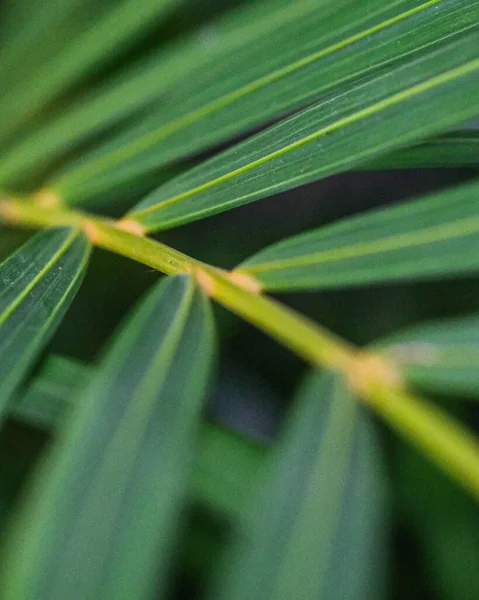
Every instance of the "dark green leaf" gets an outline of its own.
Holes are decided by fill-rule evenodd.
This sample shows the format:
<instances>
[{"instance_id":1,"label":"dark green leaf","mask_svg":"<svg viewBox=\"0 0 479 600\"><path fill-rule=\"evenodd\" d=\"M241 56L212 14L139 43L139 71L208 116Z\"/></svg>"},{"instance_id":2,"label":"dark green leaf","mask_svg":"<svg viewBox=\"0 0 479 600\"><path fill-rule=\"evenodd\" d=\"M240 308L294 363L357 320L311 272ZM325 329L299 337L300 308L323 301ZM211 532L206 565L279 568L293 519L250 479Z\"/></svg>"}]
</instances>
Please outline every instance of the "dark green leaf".
<instances>
[{"instance_id":1,"label":"dark green leaf","mask_svg":"<svg viewBox=\"0 0 479 600\"><path fill-rule=\"evenodd\" d=\"M430 167L466 167L479 165L479 130L474 131L458 131L433 138L408 148L403 149L382 157L362 167L366 169L394 169Z\"/></svg>"},{"instance_id":2,"label":"dark green leaf","mask_svg":"<svg viewBox=\"0 0 479 600\"><path fill-rule=\"evenodd\" d=\"M180 276L163 281L139 308L114 344L93 382L38 474L9 545L1 598L20 600L108 598L138 600L155 597L164 586L180 514L185 501L204 391L211 365L213 327L209 307L203 294L188 276Z\"/></svg>"},{"instance_id":3,"label":"dark green leaf","mask_svg":"<svg viewBox=\"0 0 479 600\"><path fill-rule=\"evenodd\" d=\"M463 35L457 35L421 49L342 86L338 92L334 90L310 107L193 169L147 196L128 216L149 230L164 229L220 212L332 174L352 169L376 157L426 137L476 114L479 89L479 29Z\"/></svg>"},{"instance_id":4,"label":"dark green leaf","mask_svg":"<svg viewBox=\"0 0 479 600\"><path fill-rule=\"evenodd\" d=\"M38 234L0 265L0 404L2 413L11 394L20 382L59 324L75 294L83 277L89 253L89 244L84 235L76 230L67 228L51 230Z\"/></svg>"},{"instance_id":5,"label":"dark green leaf","mask_svg":"<svg viewBox=\"0 0 479 600\"><path fill-rule=\"evenodd\" d=\"M279 441L266 461L258 485L258 497L252 510L245 509L243 522L229 556L222 567L214 593L210 597L230 600L281 599L309 600L313 598L351 600L380 598L380 582L382 575L384 523L382 478L376 441L364 415L349 394L344 382L327 373L310 379L297 399L293 415Z\"/></svg>"},{"instance_id":6,"label":"dark green leaf","mask_svg":"<svg viewBox=\"0 0 479 600\"><path fill-rule=\"evenodd\" d=\"M380 342L377 346L379 350L394 360L409 383L427 392L470 397L479 401L479 315L466 316L418 325L397 333Z\"/></svg>"},{"instance_id":7,"label":"dark green leaf","mask_svg":"<svg viewBox=\"0 0 479 600\"><path fill-rule=\"evenodd\" d=\"M414 280L476 272L479 268L479 183L475 181L457 188L436 194L423 199L349 218L337 223L290 238L260 252L241 265L240 270L252 276L268 289L280 290L313 289L385 282L396 280Z\"/></svg>"},{"instance_id":8,"label":"dark green leaf","mask_svg":"<svg viewBox=\"0 0 479 600\"><path fill-rule=\"evenodd\" d=\"M19 126L37 113L55 97L90 72L94 72L112 56L124 50L126 46L160 20L176 0L102 0L101 2L72 0L61 2L46 2L46 9L31 17L21 38L24 52L16 54L16 39L12 39L11 53L4 59L10 68L9 73L13 73L12 80L3 81L7 92L0 100L0 136L7 137ZM33 58L35 69L28 68ZM0 48L0 65L3 54Z\"/></svg>"},{"instance_id":9,"label":"dark green leaf","mask_svg":"<svg viewBox=\"0 0 479 600\"><path fill-rule=\"evenodd\" d=\"M149 106L133 126L126 127L124 133L70 167L52 185L70 201L83 201L100 188L105 189L226 139L231 136L318 100L338 97L355 89L365 77L378 80L370 86L384 86L379 74L387 63L393 61L404 63L413 60L412 53L433 45L446 45L451 34L460 34L478 22L479 6L476 0L463 4L450 0L396 0L387 4L382 0L342 0L338 2L307 0L293 3L283 0L256 3L207 28L199 38L190 38L131 71L116 84L111 84L93 100L62 116L55 124L40 131L9 155L1 169L0 179L10 178L45 161L53 161L56 155L84 137L150 102ZM383 98L379 91L369 99Z\"/></svg>"}]
</instances>

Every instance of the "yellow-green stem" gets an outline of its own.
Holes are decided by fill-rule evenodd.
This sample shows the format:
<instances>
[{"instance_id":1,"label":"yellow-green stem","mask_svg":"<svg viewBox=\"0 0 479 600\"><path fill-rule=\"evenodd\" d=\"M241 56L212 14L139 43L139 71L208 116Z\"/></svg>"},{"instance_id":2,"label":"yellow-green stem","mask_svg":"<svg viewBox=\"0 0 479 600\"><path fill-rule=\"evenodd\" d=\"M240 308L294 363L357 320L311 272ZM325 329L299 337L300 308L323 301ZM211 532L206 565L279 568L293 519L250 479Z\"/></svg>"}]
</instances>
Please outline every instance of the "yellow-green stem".
<instances>
[{"instance_id":1,"label":"yellow-green stem","mask_svg":"<svg viewBox=\"0 0 479 600\"><path fill-rule=\"evenodd\" d=\"M451 476L479 499L479 443L474 436L440 409L406 391L394 365L372 354L359 350L301 315L279 303L242 286L228 273L195 260L158 242L121 229L119 223L63 208L47 209L32 202L0 197L0 220L7 223L36 228L66 225L81 227L93 244L137 261L168 274L190 272L210 296L227 308L253 324L315 366L330 368L344 375L356 394L397 431L424 451Z\"/></svg>"}]
</instances>

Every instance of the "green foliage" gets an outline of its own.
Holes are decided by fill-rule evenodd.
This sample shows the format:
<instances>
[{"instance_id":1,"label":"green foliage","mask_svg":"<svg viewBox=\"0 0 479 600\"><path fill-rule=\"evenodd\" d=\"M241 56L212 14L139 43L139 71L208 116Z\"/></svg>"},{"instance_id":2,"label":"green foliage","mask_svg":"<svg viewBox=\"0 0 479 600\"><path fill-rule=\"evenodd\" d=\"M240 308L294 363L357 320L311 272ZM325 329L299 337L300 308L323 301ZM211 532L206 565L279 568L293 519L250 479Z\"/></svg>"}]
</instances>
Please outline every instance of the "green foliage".
<instances>
[{"instance_id":1,"label":"green foliage","mask_svg":"<svg viewBox=\"0 0 479 600\"><path fill-rule=\"evenodd\" d=\"M0 356L0 397L3 412L11 395L48 341L63 317L81 281L88 257L89 247L87 240L80 232L70 229L60 229L40 233L0 265L0 337L1 341Z\"/></svg>"},{"instance_id":2,"label":"green foliage","mask_svg":"<svg viewBox=\"0 0 479 600\"><path fill-rule=\"evenodd\" d=\"M379 348L386 356L390 356L401 369L407 380L420 389L432 393L456 395L477 400L479 391L477 372L479 360L479 316L474 314L461 317L418 325L394 334L382 342Z\"/></svg>"},{"instance_id":3,"label":"green foliage","mask_svg":"<svg viewBox=\"0 0 479 600\"><path fill-rule=\"evenodd\" d=\"M244 516L239 536L218 575L218 582L211 598L250 599L275 598L279 599L340 598L348 599L379 598L384 547L383 483L377 445L366 417L350 395L344 383L330 374L311 377L295 400L294 412L280 441L268 457L260 474L253 506Z\"/></svg>"},{"instance_id":4,"label":"green foliage","mask_svg":"<svg viewBox=\"0 0 479 600\"><path fill-rule=\"evenodd\" d=\"M148 0L41 2L0 2L0 220L4 225L45 229L26 241L8 228L0 229L0 520L7 533L2 542L0 596L4 600L202 598L206 600L381 599L396 585L413 597L397 570L412 558L399 547L390 531L406 527L425 568L409 565L420 585L429 586L440 600L477 598L477 530L479 483L478 417L474 402L449 404L459 420L415 393L472 400L479 398L479 203L479 135L479 0L252 0ZM218 322L224 373L257 371L254 383L211 384ZM394 189L410 172L419 178L435 172L437 182L396 207ZM372 412L446 471L454 484L405 448L373 419ZM214 300L290 350L293 358L210 306ZM329 181L311 188L314 200L305 211L296 187L348 172L338 180L342 191L330 197ZM263 292L323 291L298 298L308 317L272 299ZM314 370L293 400L287 401L298 371L297 356ZM197 224L203 218L272 196L264 215L257 205ZM387 190L375 193L369 172L390 170ZM255 440L254 427L268 413L268 439ZM368 345L363 350L329 331L328 326ZM101 206L109 218L77 210L76 206ZM141 300L153 277L151 269L167 275ZM299 201L288 213L279 191ZM113 252L141 264L133 266L112 257ZM145 235L162 230L162 244ZM41 456L36 439L48 440ZM369 182L362 192L350 182Z\"/></svg>"},{"instance_id":5,"label":"green foliage","mask_svg":"<svg viewBox=\"0 0 479 600\"><path fill-rule=\"evenodd\" d=\"M240 270L251 275L267 289L286 290L306 288L311 289L404 279L421 279L435 276L445 277L465 272L475 272L479 267L479 220L479 183L470 184L404 205L380 210L299 235L262 251L240 266Z\"/></svg>"},{"instance_id":6,"label":"green foliage","mask_svg":"<svg viewBox=\"0 0 479 600\"><path fill-rule=\"evenodd\" d=\"M149 296L124 328L98 371L38 475L36 487L32 492L21 525L30 535L13 543L11 556L6 561L2 598L50 598L151 597L159 575L164 586L181 507L187 488L202 400L212 357L212 321L205 298L188 277L180 276L162 282ZM159 557L164 571L158 575L153 567Z\"/></svg>"}]
</instances>

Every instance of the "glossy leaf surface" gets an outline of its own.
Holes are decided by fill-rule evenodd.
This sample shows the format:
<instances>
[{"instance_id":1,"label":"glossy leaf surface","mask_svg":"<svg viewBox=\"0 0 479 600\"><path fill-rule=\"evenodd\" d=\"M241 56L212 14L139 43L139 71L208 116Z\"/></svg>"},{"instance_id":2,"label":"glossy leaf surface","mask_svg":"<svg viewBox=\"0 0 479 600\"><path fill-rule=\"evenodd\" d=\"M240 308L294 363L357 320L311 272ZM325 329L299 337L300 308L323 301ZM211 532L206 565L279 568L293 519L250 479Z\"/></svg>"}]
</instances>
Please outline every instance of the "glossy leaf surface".
<instances>
[{"instance_id":1,"label":"glossy leaf surface","mask_svg":"<svg viewBox=\"0 0 479 600\"><path fill-rule=\"evenodd\" d=\"M76 292L83 277L89 254L89 243L83 234L70 228L63 228L46 231L36 235L0 265L0 407L3 412L12 393L21 381L60 323Z\"/></svg>"},{"instance_id":2,"label":"glossy leaf surface","mask_svg":"<svg viewBox=\"0 0 479 600\"><path fill-rule=\"evenodd\" d=\"M52 184L69 202L83 201L100 187L107 189L242 132L321 99L325 101L356 89L358 83L393 61L402 63L413 60L412 53L447 45L451 36L460 36L476 24L479 12L477 0L461 5L453 0L397 0L386 4L381 0L342 0L338 2L307 0L291 3L284 0L271 0L267 3L256 2L208 26L198 35L156 53L148 60L134 67L117 81L109 82L92 99L63 114L52 125L42 129L12 151L0 171L0 179L10 178L44 162L52 162L58 154L87 136L142 108L146 108L135 122L129 123L103 147L69 167ZM385 85L378 79L377 86Z\"/></svg>"},{"instance_id":3,"label":"glossy leaf surface","mask_svg":"<svg viewBox=\"0 0 479 600\"><path fill-rule=\"evenodd\" d=\"M356 168L374 158L415 142L475 115L479 90L479 29L463 36L456 35L442 43L432 44L363 76L326 95L322 99L282 122L209 160L153 192L131 211L129 216L148 230L164 229L230 209L327 176Z\"/></svg>"}]
</instances>

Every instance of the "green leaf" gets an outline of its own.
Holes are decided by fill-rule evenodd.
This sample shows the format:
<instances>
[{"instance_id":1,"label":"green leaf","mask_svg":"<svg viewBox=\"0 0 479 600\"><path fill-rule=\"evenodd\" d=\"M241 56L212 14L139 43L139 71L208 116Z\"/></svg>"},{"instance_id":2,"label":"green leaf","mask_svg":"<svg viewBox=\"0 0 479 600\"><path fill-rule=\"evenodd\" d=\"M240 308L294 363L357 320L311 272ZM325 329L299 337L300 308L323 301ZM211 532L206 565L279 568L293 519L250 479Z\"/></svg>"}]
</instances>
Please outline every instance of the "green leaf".
<instances>
[{"instance_id":1,"label":"green leaf","mask_svg":"<svg viewBox=\"0 0 479 600\"><path fill-rule=\"evenodd\" d=\"M397 280L416 280L435 277L439 278L477 272L479 268L479 181L474 182L412 202L363 214L290 238L260 252L242 264L238 269L253 277L267 289L277 290L315 289L387 282Z\"/></svg>"},{"instance_id":2,"label":"green leaf","mask_svg":"<svg viewBox=\"0 0 479 600\"><path fill-rule=\"evenodd\" d=\"M242 512L246 496L250 491L253 474L257 471L264 454L265 444L250 440L206 421L202 423L194 480L194 494L195 500L231 518ZM13 403L10 414L12 418L55 435L81 400L82 392L94 376L95 368L90 365L61 356L54 356L49 358L38 375L24 393Z\"/></svg>"},{"instance_id":3,"label":"green leaf","mask_svg":"<svg viewBox=\"0 0 479 600\"><path fill-rule=\"evenodd\" d=\"M474 314L464 317L459 317L417 325L389 336L375 345L376 349L392 359L410 384L426 392L453 395L479 400L479 315Z\"/></svg>"},{"instance_id":4,"label":"green leaf","mask_svg":"<svg viewBox=\"0 0 479 600\"><path fill-rule=\"evenodd\" d=\"M421 558L437 598L444 600L475 600L479 595L479 573L477 567L479 563L479 512L476 502L434 467L430 462L407 446L393 442L396 486L396 496L403 513L402 519L414 533L421 553Z\"/></svg>"},{"instance_id":5,"label":"green leaf","mask_svg":"<svg viewBox=\"0 0 479 600\"><path fill-rule=\"evenodd\" d=\"M459 131L432 138L408 148L399 150L362 166L363 169L393 169L416 168L447 167L471 167L479 165L479 130L473 131Z\"/></svg>"},{"instance_id":6,"label":"green leaf","mask_svg":"<svg viewBox=\"0 0 479 600\"><path fill-rule=\"evenodd\" d=\"M232 517L242 514L245 503L252 491L252 481L259 468L264 455L264 445L250 441L225 429L205 422L202 430L199 459L195 476L195 498L210 508Z\"/></svg>"},{"instance_id":7,"label":"green leaf","mask_svg":"<svg viewBox=\"0 0 479 600\"><path fill-rule=\"evenodd\" d=\"M357 79L354 83L342 86L339 92L333 91L308 108L195 168L150 194L128 215L149 231L171 227L229 209L332 174L353 169L375 157L433 134L473 116L477 111L477 96L479 92L479 31L464 35L457 35L412 53Z\"/></svg>"},{"instance_id":8,"label":"green leaf","mask_svg":"<svg viewBox=\"0 0 479 600\"><path fill-rule=\"evenodd\" d=\"M479 7L476 0L464 5L451 0L396 0L387 4L380 0L342 0L338 2L307 0L292 3L284 0L271 0L249 6L206 29L200 39L189 38L161 58L154 56L143 70L129 72L129 82L123 81L77 110L63 116L58 123L29 139L8 157L1 170L1 179L22 174L41 160L53 161L57 153L96 129L147 103L152 103L132 127L126 127L125 132L70 167L51 184L70 202L84 201L101 186L106 189L123 178L133 177L200 150L318 100L336 97L354 88L362 78L369 76L392 60L407 62L413 50L421 52L426 46L446 44L451 34L459 34L477 23Z\"/></svg>"},{"instance_id":9,"label":"green leaf","mask_svg":"<svg viewBox=\"0 0 479 600\"><path fill-rule=\"evenodd\" d=\"M18 420L48 431L59 426L74 407L79 396L93 376L94 368L86 364L66 357L54 355L48 358L41 370L23 394L21 394L12 405L10 416Z\"/></svg>"},{"instance_id":10,"label":"green leaf","mask_svg":"<svg viewBox=\"0 0 479 600\"><path fill-rule=\"evenodd\" d=\"M150 294L123 329L104 361L97 376L38 473L7 550L1 597L7 600L111 598L140 600L155 597L164 586L180 516L187 492L204 393L211 365L213 342L212 316L206 299L189 276L178 276L164 281Z\"/></svg>"},{"instance_id":11,"label":"green leaf","mask_svg":"<svg viewBox=\"0 0 479 600\"><path fill-rule=\"evenodd\" d=\"M379 588L382 574L384 523L382 476L376 441L364 414L349 394L345 383L331 374L311 377L295 401L294 412L276 446L265 462L254 507L244 512L244 519L221 570L213 594L209 597L232 600L281 599L309 600L313 598L352 600L380 598Z\"/></svg>"},{"instance_id":12,"label":"green leaf","mask_svg":"<svg viewBox=\"0 0 479 600\"><path fill-rule=\"evenodd\" d=\"M109 0L80 2L47 2L48 15L40 12L41 22L36 26L34 15L23 38L27 54L26 65L38 52L37 45L40 49L39 60L35 62L36 68L25 73L23 61L18 61L12 48L14 64L20 70L14 74L13 82L7 87L8 91L0 101L0 113L2 117L0 125L0 137L9 137L15 130L52 101L57 96L86 75L96 71L112 57L122 51L137 38L152 28L162 18L175 2L175 0ZM27 37L33 32L33 37Z\"/></svg>"},{"instance_id":13,"label":"green leaf","mask_svg":"<svg viewBox=\"0 0 479 600\"><path fill-rule=\"evenodd\" d=\"M84 273L89 254L89 243L83 234L71 228L63 228L42 232L34 237L0 265L0 406L3 413L12 393L21 381L60 323L78 288Z\"/></svg>"}]
</instances>

